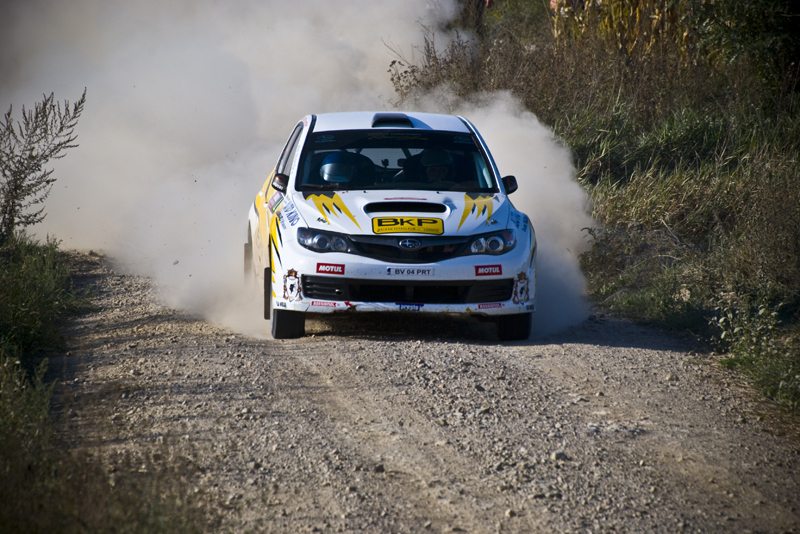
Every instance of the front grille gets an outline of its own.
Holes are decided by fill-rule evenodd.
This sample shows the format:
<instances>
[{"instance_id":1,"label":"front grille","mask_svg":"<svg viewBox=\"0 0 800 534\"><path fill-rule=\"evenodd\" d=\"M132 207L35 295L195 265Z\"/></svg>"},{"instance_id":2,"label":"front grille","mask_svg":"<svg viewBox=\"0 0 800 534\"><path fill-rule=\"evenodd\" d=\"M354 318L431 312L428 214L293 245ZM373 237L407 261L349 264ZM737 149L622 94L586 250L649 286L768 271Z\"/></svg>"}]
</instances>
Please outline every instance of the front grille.
<instances>
[{"instance_id":1,"label":"front grille","mask_svg":"<svg viewBox=\"0 0 800 534\"><path fill-rule=\"evenodd\" d=\"M410 238L406 237L366 236L349 236L356 248L355 254L364 256L383 261L397 263L433 263L461 256L465 252L468 245L467 238L441 237L413 237L421 243L420 249L410 251L399 247L399 242Z\"/></svg>"},{"instance_id":2,"label":"front grille","mask_svg":"<svg viewBox=\"0 0 800 534\"><path fill-rule=\"evenodd\" d=\"M463 280L459 281L422 281L388 280L384 281L304 275L301 280L304 298L337 301L347 301L393 303L448 304L465 304L508 301L512 296L513 279L482 281Z\"/></svg>"}]
</instances>

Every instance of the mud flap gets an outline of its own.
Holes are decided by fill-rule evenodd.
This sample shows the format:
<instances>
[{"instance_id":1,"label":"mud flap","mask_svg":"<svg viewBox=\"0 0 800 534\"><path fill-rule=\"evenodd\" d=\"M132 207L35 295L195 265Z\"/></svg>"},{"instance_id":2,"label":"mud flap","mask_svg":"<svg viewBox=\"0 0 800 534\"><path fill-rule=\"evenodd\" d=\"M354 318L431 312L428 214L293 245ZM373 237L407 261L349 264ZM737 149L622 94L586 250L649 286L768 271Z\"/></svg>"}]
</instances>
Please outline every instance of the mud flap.
<instances>
[{"instance_id":1,"label":"mud flap","mask_svg":"<svg viewBox=\"0 0 800 534\"><path fill-rule=\"evenodd\" d=\"M271 271L271 267L264 268L264 320L270 320L271 316L271 284L272 280Z\"/></svg>"}]
</instances>

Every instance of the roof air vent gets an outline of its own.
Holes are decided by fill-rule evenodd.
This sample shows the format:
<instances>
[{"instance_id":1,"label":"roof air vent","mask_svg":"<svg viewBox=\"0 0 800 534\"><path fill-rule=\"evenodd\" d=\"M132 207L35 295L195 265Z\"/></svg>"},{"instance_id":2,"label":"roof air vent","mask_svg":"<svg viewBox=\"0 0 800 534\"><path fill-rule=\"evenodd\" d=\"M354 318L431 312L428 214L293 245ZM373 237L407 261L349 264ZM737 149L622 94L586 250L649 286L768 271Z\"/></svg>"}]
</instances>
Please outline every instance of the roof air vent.
<instances>
[{"instance_id":1,"label":"roof air vent","mask_svg":"<svg viewBox=\"0 0 800 534\"><path fill-rule=\"evenodd\" d=\"M413 123L407 115L403 113L397 113L385 112L383 113L377 113L373 116L372 127L378 127L387 126L396 127L400 126L413 128Z\"/></svg>"}]
</instances>

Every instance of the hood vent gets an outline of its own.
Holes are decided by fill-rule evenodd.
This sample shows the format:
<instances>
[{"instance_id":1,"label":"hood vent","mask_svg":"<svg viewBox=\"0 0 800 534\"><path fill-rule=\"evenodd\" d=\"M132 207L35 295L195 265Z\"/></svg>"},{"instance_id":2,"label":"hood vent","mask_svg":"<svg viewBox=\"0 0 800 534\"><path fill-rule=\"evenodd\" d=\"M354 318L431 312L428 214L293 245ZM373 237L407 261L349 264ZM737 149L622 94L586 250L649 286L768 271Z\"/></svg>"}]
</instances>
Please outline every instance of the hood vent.
<instances>
[{"instance_id":1,"label":"hood vent","mask_svg":"<svg viewBox=\"0 0 800 534\"><path fill-rule=\"evenodd\" d=\"M376 202L365 205L364 210L366 214L375 213L400 212L427 213L444 213L447 209L445 205L441 204L422 202L412 202L393 201L389 202Z\"/></svg>"}]
</instances>

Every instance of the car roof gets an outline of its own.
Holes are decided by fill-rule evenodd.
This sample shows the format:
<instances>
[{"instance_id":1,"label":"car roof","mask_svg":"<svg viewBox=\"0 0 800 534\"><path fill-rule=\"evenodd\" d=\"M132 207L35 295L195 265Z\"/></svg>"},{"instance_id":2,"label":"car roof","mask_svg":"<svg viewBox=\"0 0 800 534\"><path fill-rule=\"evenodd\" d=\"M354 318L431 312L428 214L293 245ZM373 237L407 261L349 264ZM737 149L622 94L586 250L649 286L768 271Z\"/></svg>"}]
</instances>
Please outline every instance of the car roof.
<instances>
[{"instance_id":1,"label":"car roof","mask_svg":"<svg viewBox=\"0 0 800 534\"><path fill-rule=\"evenodd\" d=\"M466 133L472 133L462 118L456 116L426 113L406 112L343 112L339 113L329 113L316 115L316 120L312 131L316 132L350 130L389 129L407 129L444 131Z\"/></svg>"}]
</instances>

